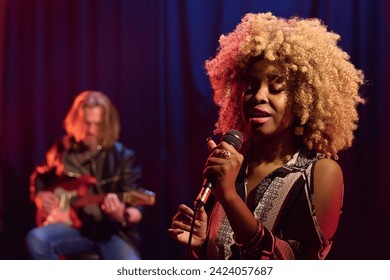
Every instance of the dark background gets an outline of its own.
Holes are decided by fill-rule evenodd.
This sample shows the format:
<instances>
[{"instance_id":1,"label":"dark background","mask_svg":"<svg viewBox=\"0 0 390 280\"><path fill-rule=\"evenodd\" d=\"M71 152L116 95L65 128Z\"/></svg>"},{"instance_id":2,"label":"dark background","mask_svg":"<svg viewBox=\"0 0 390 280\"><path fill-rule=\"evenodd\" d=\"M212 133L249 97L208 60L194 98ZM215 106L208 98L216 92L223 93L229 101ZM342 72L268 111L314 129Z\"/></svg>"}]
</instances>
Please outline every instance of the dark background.
<instances>
[{"instance_id":1,"label":"dark background","mask_svg":"<svg viewBox=\"0 0 390 280\"><path fill-rule=\"evenodd\" d=\"M352 62L366 73L367 84L363 90L368 103L360 109L361 119L354 146L339 155L345 178L345 199L344 210L330 259L389 259L390 246L388 240L389 235L390 199L388 164L390 156L389 140L390 48L390 1L381 0L294 0L267 1L263 0L165 0L0 0L0 180L0 259L26 259L24 240L25 234L34 224L34 208L29 199L29 176L35 164L40 163L47 148L64 133L61 124L76 94L87 89L96 89L107 93L118 107L122 122L121 141L136 151L143 170L143 186L157 192L157 204L146 209L142 227L143 240L142 251L143 259L185 259L185 248L169 238L166 232L179 203L192 203L201 187L203 166L208 154L205 139L212 134L213 125L217 117L217 109L212 101L212 93L204 68L204 61L215 55L219 36L233 30L245 13L270 11L279 16L317 17L342 37L340 44L351 56ZM217 142L220 136L213 136Z\"/></svg>"}]
</instances>

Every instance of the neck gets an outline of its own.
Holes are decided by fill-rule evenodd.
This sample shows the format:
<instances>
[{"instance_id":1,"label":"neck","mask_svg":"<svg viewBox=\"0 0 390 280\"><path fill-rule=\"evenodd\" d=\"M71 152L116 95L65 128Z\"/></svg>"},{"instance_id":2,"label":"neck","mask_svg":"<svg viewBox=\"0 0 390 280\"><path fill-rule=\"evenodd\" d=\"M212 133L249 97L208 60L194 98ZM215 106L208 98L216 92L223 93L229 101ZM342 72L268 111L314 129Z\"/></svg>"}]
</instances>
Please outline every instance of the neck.
<instances>
[{"instance_id":1,"label":"neck","mask_svg":"<svg viewBox=\"0 0 390 280\"><path fill-rule=\"evenodd\" d=\"M82 144L85 148L87 150L91 152L94 152L102 149L102 146L99 144L95 142L94 143L88 142L84 142L83 140Z\"/></svg>"},{"instance_id":2,"label":"neck","mask_svg":"<svg viewBox=\"0 0 390 280\"><path fill-rule=\"evenodd\" d=\"M98 145L89 146L89 151L94 152L102 149L102 146L98 144Z\"/></svg>"},{"instance_id":3,"label":"neck","mask_svg":"<svg viewBox=\"0 0 390 280\"><path fill-rule=\"evenodd\" d=\"M250 155L250 162L259 164L264 163L278 163L284 164L291 159L294 154L300 148L299 141L294 134L287 132L283 135L279 135L278 137L267 138L259 137L254 137L249 153Z\"/></svg>"}]
</instances>

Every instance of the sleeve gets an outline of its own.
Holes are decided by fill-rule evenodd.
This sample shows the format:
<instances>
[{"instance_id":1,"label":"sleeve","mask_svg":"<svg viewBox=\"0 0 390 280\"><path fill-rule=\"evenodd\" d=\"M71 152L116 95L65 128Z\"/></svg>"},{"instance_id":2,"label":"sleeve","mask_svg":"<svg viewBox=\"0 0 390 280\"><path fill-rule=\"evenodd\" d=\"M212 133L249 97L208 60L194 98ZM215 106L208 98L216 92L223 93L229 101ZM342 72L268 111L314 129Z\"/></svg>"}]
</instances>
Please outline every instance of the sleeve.
<instances>
[{"instance_id":1,"label":"sleeve","mask_svg":"<svg viewBox=\"0 0 390 280\"><path fill-rule=\"evenodd\" d=\"M52 146L45 154L45 159L43 163L35 167L29 179L30 188L30 198L33 202L36 194L40 191L46 190L50 185L50 180L56 173L60 172L62 166L60 152L62 149L62 143L63 142L59 141Z\"/></svg>"},{"instance_id":2,"label":"sleeve","mask_svg":"<svg viewBox=\"0 0 390 280\"><path fill-rule=\"evenodd\" d=\"M154 193L145 189L140 185L141 181L141 168L137 161L136 155L135 151L127 148L122 143L117 143L114 147L114 152L108 156L108 169L114 172L109 172L113 177L112 183L105 188L105 192L115 192L122 193L128 197L124 200L130 205L133 205L142 210L144 205L148 205L154 203ZM132 195L134 191L138 192L136 196Z\"/></svg>"},{"instance_id":3,"label":"sleeve","mask_svg":"<svg viewBox=\"0 0 390 280\"><path fill-rule=\"evenodd\" d=\"M135 152L131 150L127 150L125 154L126 154L124 158L120 164L119 173L120 181L120 185L121 191L129 191L139 187L139 186L141 179L141 169L139 165L137 164L136 160L136 156Z\"/></svg>"}]
</instances>

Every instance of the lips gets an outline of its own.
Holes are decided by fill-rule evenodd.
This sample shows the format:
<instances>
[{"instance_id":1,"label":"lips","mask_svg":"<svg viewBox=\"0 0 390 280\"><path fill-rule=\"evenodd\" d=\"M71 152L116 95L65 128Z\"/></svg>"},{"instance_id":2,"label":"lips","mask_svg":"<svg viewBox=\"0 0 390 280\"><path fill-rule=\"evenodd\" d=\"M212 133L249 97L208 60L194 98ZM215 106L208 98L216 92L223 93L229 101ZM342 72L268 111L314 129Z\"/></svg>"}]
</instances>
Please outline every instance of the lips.
<instances>
[{"instance_id":1,"label":"lips","mask_svg":"<svg viewBox=\"0 0 390 280\"><path fill-rule=\"evenodd\" d=\"M249 111L248 116L249 122L252 123L262 124L266 122L270 119L272 115L266 110L262 108L254 108Z\"/></svg>"}]
</instances>

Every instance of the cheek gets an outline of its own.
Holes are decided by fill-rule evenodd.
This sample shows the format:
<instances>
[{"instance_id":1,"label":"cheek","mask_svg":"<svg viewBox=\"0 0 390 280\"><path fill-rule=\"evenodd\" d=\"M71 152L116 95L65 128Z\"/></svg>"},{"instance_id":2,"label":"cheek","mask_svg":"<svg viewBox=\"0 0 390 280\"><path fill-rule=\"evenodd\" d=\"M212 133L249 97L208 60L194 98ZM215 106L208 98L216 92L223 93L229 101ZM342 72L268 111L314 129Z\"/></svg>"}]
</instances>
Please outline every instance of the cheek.
<instances>
[{"instance_id":1,"label":"cheek","mask_svg":"<svg viewBox=\"0 0 390 280\"><path fill-rule=\"evenodd\" d=\"M281 114L282 119L282 123L286 124L284 125L287 126L288 126L292 124L295 118L293 112L291 103L287 97L288 96L284 96L284 98L280 100L280 106L279 106Z\"/></svg>"},{"instance_id":2,"label":"cheek","mask_svg":"<svg viewBox=\"0 0 390 280\"><path fill-rule=\"evenodd\" d=\"M88 130L88 126L87 125L83 123L80 127L79 132L81 136L82 134L82 136L86 134Z\"/></svg>"},{"instance_id":3,"label":"cheek","mask_svg":"<svg viewBox=\"0 0 390 280\"><path fill-rule=\"evenodd\" d=\"M250 101L249 103L249 98L246 96L245 96L241 98L241 111L242 117L246 123L247 119L247 116L248 110L251 106L249 105Z\"/></svg>"},{"instance_id":4,"label":"cheek","mask_svg":"<svg viewBox=\"0 0 390 280\"><path fill-rule=\"evenodd\" d=\"M100 136L101 132L101 127L100 126L96 128L96 134Z\"/></svg>"}]
</instances>

